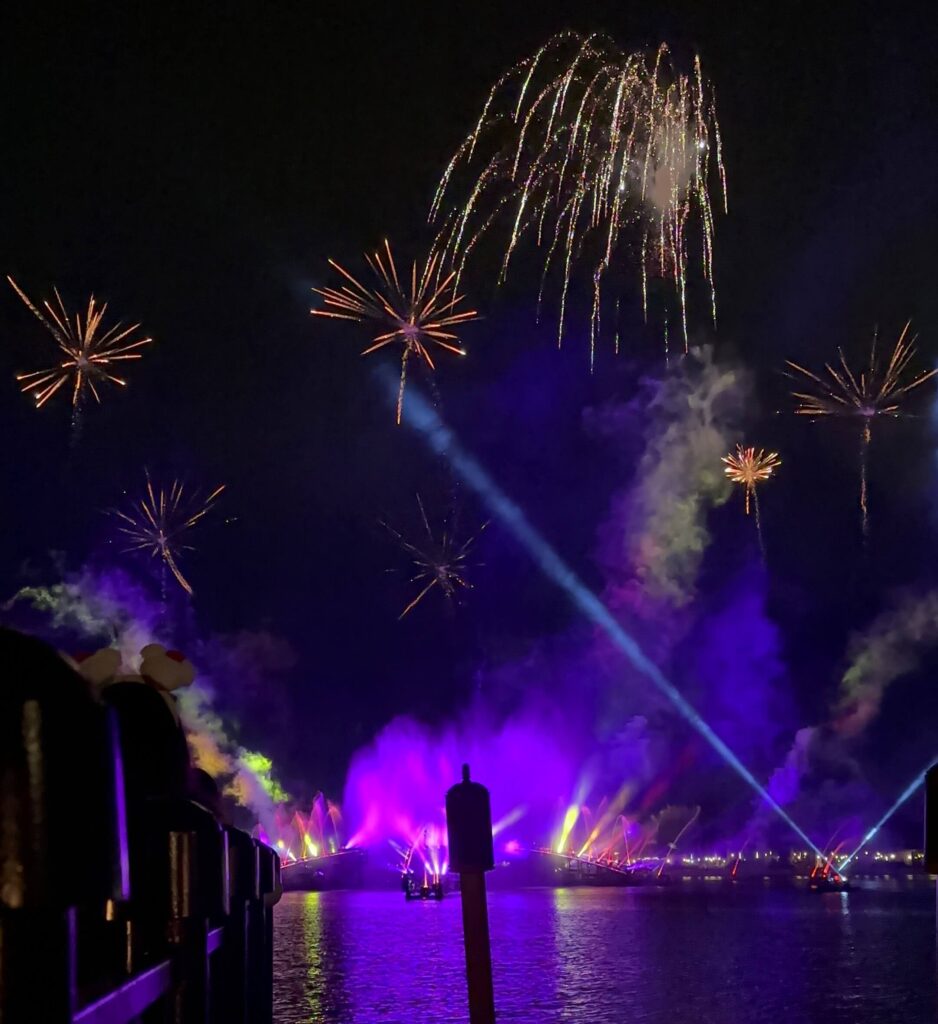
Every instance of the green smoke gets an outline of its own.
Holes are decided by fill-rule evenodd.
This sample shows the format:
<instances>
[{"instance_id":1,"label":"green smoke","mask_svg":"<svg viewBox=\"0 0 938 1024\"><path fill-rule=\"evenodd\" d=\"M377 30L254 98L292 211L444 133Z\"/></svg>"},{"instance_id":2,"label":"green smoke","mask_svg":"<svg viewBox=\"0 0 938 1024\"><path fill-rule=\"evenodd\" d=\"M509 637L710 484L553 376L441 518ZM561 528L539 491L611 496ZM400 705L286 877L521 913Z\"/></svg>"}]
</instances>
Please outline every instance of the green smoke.
<instances>
[{"instance_id":1,"label":"green smoke","mask_svg":"<svg viewBox=\"0 0 938 1024\"><path fill-rule=\"evenodd\" d=\"M851 663L842 677L835 724L837 731L848 738L857 737L878 714L885 691L892 682L917 668L924 654L938 643L938 591L930 591L922 595L908 594L876 618L867 630L851 639L847 652Z\"/></svg>"}]
</instances>

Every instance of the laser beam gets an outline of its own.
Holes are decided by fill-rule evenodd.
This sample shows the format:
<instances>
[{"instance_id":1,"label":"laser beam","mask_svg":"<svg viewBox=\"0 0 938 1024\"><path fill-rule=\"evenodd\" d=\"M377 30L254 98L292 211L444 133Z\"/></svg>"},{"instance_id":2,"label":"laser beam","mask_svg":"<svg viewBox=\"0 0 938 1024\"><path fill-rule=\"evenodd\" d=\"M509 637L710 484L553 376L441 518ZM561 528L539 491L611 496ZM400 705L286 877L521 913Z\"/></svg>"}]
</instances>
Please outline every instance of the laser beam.
<instances>
[{"instance_id":1,"label":"laser beam","mask_svg":"<svg viewBox=\"0 0 938 1024\"><path fill-rule=\"evenodd\" d=\"M842 875L844 869L856 856L863 847L872 840L886 823L899 809L905 803L911 798L923 784L926 772L937 759L933 758L925 768L915 777L878 821L865 835L854 851L838 866L838 870Z\"/></svg>"},{"instance_id":2,"label":"laser beam","mask_svg":"<svg viewBox=\"0 0 938 1024\"><path fill-rule=\"evenodd\" d=\"M745 765L643 651L634 638L625 631L605 605L579 578L529 520L521 508L503 491L486 470L459 442L428 401L414 389L413 397L404 414L405 423L417 432L434 452L445 457L465 484L475 492L491 512L514 536L526 550L545 576L565 592L578 610L603 631L634 668L654 684L699 735L818 856L823 856L820 850L784 809L769 794ZM384 384L390 384L395 403L397 380L380 370Z\"/></svg>"}]
</instances>

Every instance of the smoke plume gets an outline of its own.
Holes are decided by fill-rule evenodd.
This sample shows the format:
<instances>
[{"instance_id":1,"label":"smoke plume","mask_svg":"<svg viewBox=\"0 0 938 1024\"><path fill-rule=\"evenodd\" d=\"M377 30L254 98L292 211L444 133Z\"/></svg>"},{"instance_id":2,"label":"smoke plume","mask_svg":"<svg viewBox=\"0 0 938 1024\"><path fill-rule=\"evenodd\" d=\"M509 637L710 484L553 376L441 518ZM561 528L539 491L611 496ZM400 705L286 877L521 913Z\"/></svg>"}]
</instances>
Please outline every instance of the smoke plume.
<instances>
[{"instance_id":1,"label":"smoke plume","mask_svg":"<svg viewBox=\"0 0 938 1024\"><path fill-rule=\"evenodd\" d=\"M40 614L41 625L33 631L68 651L76 641L91 646L112 646L121 653L122 673L133 674L139 670L141 648L155 642L173 648L172 628L165 624L165 609L137 582L123 571L86 568L53 585L21 588L1 609L10 617L26 607ZM272 826L277 805L289 798L274 777L270 759L241 745L216 707L216 685L210 676L200 672L195 683L175 694L194 764L217 780L224 793L251 812L265 827ZM232 638L216 636L203 643L195 643L194 665L209 665L218 678L246 678L258 687L258 665L289 661L290 652L265 632L255 636L243 631ZM267 658L247 657L246 653L266 652Z\"/></svg>"},{"instance_id":2,"label":"smoke plume","mask_svg":"<svg viewBox=\"0 0 938 1024\"><path fill-rule=\"evenodd\" d=\"M681 609L693 600L698 573L710 536L707 525L708 510L725 502L731 492L720 461L734 439L748 391L747 379L738 368L718 366L709 347L694 350L676 371L660 381L646 382L645 393L626 407L615 406L591 412L586 423L599 433L613 434L631 425L644 429L645 444L633 481L613 498L609 517L599 533L598 560L608 579L606 598L611 607L629 609L640 614L650 605Z\"/></svg>"},{"instance_id":3,"label":"smoke plume","mask_svg":"<svg viewBox=\"0 0 938 1024\"><path fill-rule=\"evenodd\" d=\"M868 629L852 638L848 647L849 667L842 677L835 715L834 727L839 735L849 740L858 738L878 715L885 691L892 682L917 668L924 654L938 643L938 591L931 591L922 595L908 594L876 618Z\"/></svg>"}]
</instances>

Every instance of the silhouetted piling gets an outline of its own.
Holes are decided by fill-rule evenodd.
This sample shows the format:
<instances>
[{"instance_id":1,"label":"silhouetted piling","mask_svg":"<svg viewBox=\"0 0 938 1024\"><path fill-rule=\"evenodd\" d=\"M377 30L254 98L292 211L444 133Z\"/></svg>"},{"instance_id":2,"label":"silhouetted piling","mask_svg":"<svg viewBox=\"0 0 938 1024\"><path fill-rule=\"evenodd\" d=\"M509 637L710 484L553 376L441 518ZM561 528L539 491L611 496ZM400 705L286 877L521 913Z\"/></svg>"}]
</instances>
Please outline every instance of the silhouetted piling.
<instances>
[{"instance_id":1,"label":"silhouetted piling","mask_svg":"<svg viewBox=\"0 0 938 1024\"><path fill-rule=\"evenodd\" d=\"M484 872L494 869L494 853L489 795L485 787L470 780L468 765L463 765L461 782L451 788L446 795L446 812L451 869L459 873L466 959L470 1018L471 1024L494 1024L495 1016L485 879Z\"/></svg>"}]
</instances>

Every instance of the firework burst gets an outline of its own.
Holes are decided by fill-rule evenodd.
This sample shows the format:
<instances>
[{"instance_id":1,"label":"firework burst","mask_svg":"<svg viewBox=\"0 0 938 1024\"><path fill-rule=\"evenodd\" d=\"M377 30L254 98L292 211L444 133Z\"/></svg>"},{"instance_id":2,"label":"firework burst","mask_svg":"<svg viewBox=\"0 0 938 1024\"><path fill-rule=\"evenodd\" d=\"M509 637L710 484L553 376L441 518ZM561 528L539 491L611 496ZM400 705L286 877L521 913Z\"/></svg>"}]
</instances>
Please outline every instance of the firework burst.
<instances>
[{"instance_id":1,"label":"firework burst","mask_svg":"<svg viewBox=\"0 0 938 1024\"><path fill-rule=\"evenodd\" d=\"M454 524L444 523L438 536L434 534L421 499L418 494L417 501L423 533L418 541L412 542L386 523L381 523L395 539L409 557L416 572L407 582L419 585L421 589L400 614L399 619L403 618L417 606L434 588L438 588L448 602L453 602L460 589L472 589L472 584L466 579L465 572L469 566L467 559L478 535L473 536L461 542L456 538ZM485 529L485 523L479 532Z\"/></svg>"},{"instance_id":2,"label":"firework burst","mask_svg":"<svg viewBox=\"0 0 938 1024\"><path fill-rule=\"evenodd\" d=\"M429 348L434 345L450 353L465 355L452 328L478 318L475 310L457 310L464 297L457 294L454 287L455 273L451 272L441 282L439 254L433 253L419 272L416 260L413 265L408 286L400 281L389 244L386 240L384 255L379 252L364 258L378 282L378 289L370 290L332 259L327 262L350 283L339 288L312 289L324 298L327 308L310 310L313 315L363 322L376 322L384 328L361 353L367 355L390 345L399 344L402 348L400 382L395 420L400 424L409 358L414 357L432 370L436 368Z\"/></svg>"},{"instance_id":3,"label":"firework burst","mask_svg":"<svg viewBox=\"0 0 938 1024\"><path fill-rule=\"evenodd\" d=\"M862 531L865 538L869 529L867 483L867 450L871 440L871 426L874 419L881 417L902 417L903 403L911 392L936 376L938 369L916 371L912 366L916 353L917 335L909 335L911 320L903 328L887 360L882 360L877 349L877 337L875 331L867 363L861 368L855 369L850 366L841 348L837 349L838 359L834 362L825 364L826 376L816 373L790 360L785 362L790 371L787 375L811 390L791 392L797 403L795 413L813 418L829 416L856 418L861 425L860 462L861 477L860 502Z\"/></svg>"},{"instance_id":4,"label":"firework burst","mask_svg":"<svg viewBox=\"0 0 938 1024\"><path fill-rule=\"evenodd\" d=\"M57 289L53 289L56 302L43 301L41 309L34 304L9 275L8 281L22 301L53 337L63 357L59 363L47 369L16 375L23 392L33 395L38 409L67 384L71 383L71 400L73 416L77 416L88 392L100 403L98 385L106 382L125 387L127 382L114 372L116 363L142 358L139 349L152 342L152 338L132 339L140 324L125 327L121 322L105 330L101 326L108 304L97 304L95 298L91 296L83 319L81 313L69 314Z\"/></svg>"},{"instance_id":5,"label":"firework burst","mask_svg":"<svg viewBox=\"0 0 938 1024\"><path fill-rule=\"evenodd\" d=\"M192 595L194 590L179 568L178 560L181 552L195 549L184 541L185 535L211 511L216 501L225 489L225 485L220 485L203 499L197 492L188 492L177 478L167 487L155 487L147 471L144 493L130 503L129 510L112 509L109 513L119 520L118 530L128 539L127 551L145 551L160 560L187 594Z\"/></svg>"},{"instance_id":6,"label":"firework burst","mask_svg":"<svg viewBox=\"0 0 938 1024\"><path fill-rule=\"evenodd\" d=\"M792 361L786 361L786 365L800 376L788 375L797 380L807 380L810 392L792 392L798 403L795 413L812 417L832 415L860 417L867 422L878 416L902 416L901 403L909 393L938 374L938 369L914 372L911 365L917 352L917 335L909 336L910 322L906 322L886 363L880 361L875 333L867 365L858 371L851 368L842 349L838 349L838 358L835 364L825 363L828 378L823 377Z\"/></svg>"},{"instance_id":7,"label":"firework burst","mask_svg":"<svg viewBox=\"0 0 938 1024\"><path fill-rule=\"evenodd\" d=\"M729 480L744 487L745 495L745 513L750 514L750 496L752 498L758 514L758 504L756 492L757 484L767 481L781 464L778 453L737 445L736 452L722 457L725 467L724 471Z\"/></svg>"},{"instance_id":8,"label":"firework burst","mask_svg":"<svg viewBox=\"0 0 938 1024\"><path fill-rule=\"evenodd\" d=\"M719 131L712 90L702 75L699 58L689 76L677 72L664 45L652 54L623 52L608 40L566 32L552 38L531 57L507 72L492 89L477 123L450 161L434 197L430 219L443 218L436 245L459 276L483 235L503 222L510 226L500 274L505 278L513 254L525 236L531 236L543 255L541 294L553 266L560 263L559 344L563 334L567 300L574 264L587 262L593 298L590 327L591 365L600 326L606 280L619 297L623 278L619 264L638 258L645 315L650 277L669 279L676 295L687 345L686 287L692 222L701 224L700 266L710 291L713 318L716 312L713 282L713 213L708 185L715 172L725 210L726 192Z\"/></svg>"}]
</instances>

